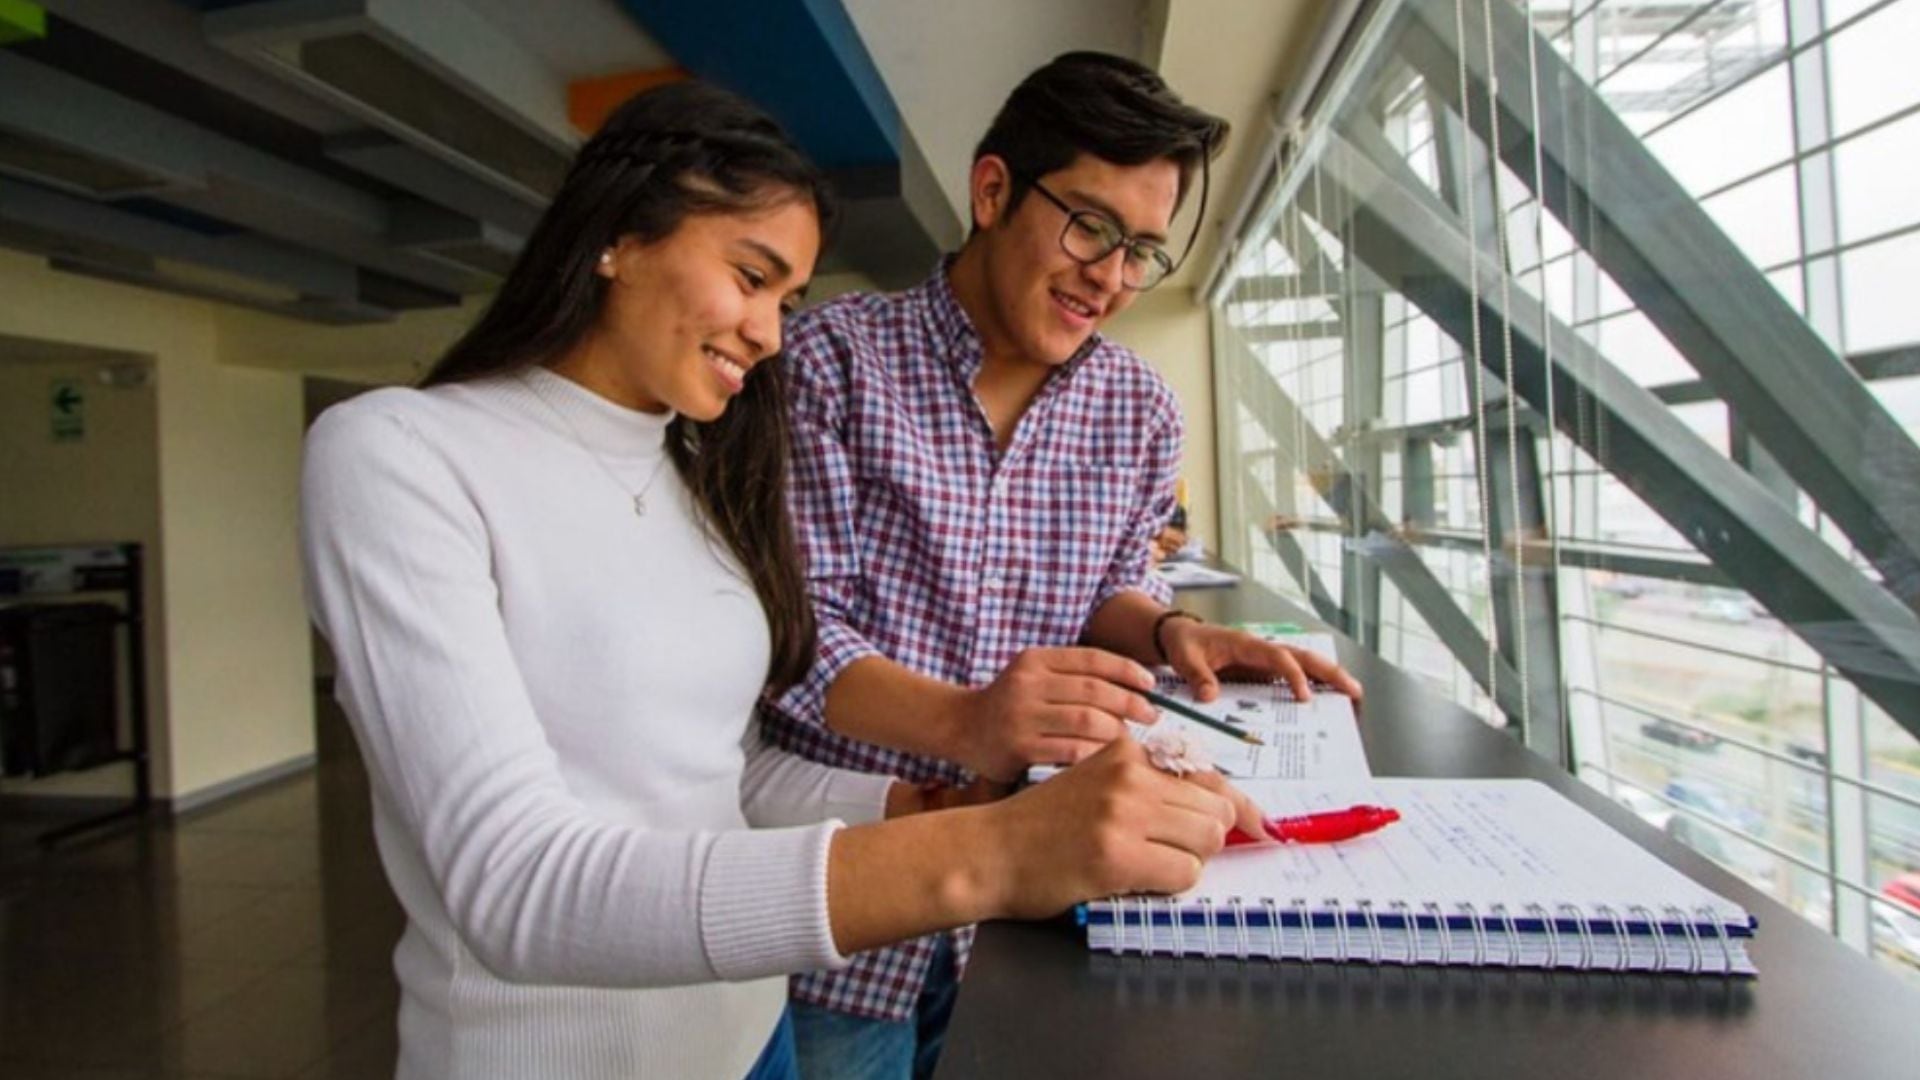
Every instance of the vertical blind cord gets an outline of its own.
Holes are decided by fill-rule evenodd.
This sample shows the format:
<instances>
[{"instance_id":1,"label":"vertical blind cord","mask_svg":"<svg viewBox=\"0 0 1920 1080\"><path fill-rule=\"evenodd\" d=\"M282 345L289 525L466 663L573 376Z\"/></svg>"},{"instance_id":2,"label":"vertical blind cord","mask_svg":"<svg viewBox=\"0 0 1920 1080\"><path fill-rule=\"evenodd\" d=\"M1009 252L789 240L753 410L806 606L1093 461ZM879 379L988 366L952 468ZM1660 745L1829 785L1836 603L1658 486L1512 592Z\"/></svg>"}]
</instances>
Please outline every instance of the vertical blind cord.
<instances>
[{"instance_id":1,"label":"vertical blind cord","mask_svg":"<svg viewBox=\"0 0 1920 1080\"><path fill-rule=\"evenodd\" d=\"M1295 393L1294 458L1298 473L1310 476L1305 426L1309 423L1306 392L1305 333L1301 312L1305 305L1305 265L1300 252L1301 213L1298 190L1292 212L1287 215L1284 246L1292 272L1286 277L1289 282L1289 320L1292 324ZM1304 525L1307 500L1303 499L1297 474L1292 480L1292 520L1287 526L1294 531L1300 566L1298 579L1307 607L1312 608L1311 574ZM1299 168L1303 142L1303 125L1296 120L1287 135L1288 158Z\"/></svg>"},{"instance_id":2,"label":"vertical blind cord","mask_svg":"<svg viewBox=\"0 0 1920 1080\"><path fill-rule=\"evenodd\" d=\"M1493 573L1491 524L1489 510L1488 459L1484 388L1480 359L1483 354L1480 317L1479 242L1473 188L1473 171L1465 143L1472 138L1471 114L1472 106L1466 56L1465 0L1454 0L1460 109L1462 130L1452 165L1456 170L1457 194L1464 217L1468 256L1470 336L1469 353L1464 359L1472 374L1475 445L1475 468L1489 616L1493 611L1492 583ZM1498 620L1490 617L1486 629L1487 652L1485 684L1488 696L1488 723L1496 724L1498 659Z\"/></svg>"},{"instance_id":3,"label":"vertical blind cord","mask_svg":"<svg viewBox=\"0 0 1920 1080\"><path fill-rule=\"evenodd\" d=\"M1498 71L1493 32L1492 4L1497 0L1483 0L1489 133L1488 162L1492 200L1496 219L1497 255L1496 268L1500 278L1501 330L1506 407L1510 519L1506 523L1511 540L1511 571L1514 576L1512 611L1516 667L1520 685L1521 729L1523 739L1531 739L1530 679L1525 601L1525 533L1520 518L1519 444L1523 435L1519 428L1512 331L1511 261L1506 206L1502 190L1501 138Z\"/></svg>"},{"instance_id":4,"label":"vertical blind cord","mask_svg":"<svg viewBox=\"0 0 1920 1080\"><path fill-rule=\"evenodd\" d=\"M1545 384L1545 430L1546 460L1540 490L1545 503L1543 516L1549 559L1548 587L1558 590L1561 562L1558 488L1559 482L1556 383L1553 348L1553 319L1546 267L1545 232L1545 189L1538 65L1538 50L1542 44L1537 34L1533 0L1526 0L1524 7L1532 141L1533 217L1538 299L1540 303L1541 369ZM1571 715L1564 692L1556 700L1561 754L1570 763L1572 747ZM1567 687L1564 648L1555 648L1558 687Z\"/></svg>"}]
</instances>

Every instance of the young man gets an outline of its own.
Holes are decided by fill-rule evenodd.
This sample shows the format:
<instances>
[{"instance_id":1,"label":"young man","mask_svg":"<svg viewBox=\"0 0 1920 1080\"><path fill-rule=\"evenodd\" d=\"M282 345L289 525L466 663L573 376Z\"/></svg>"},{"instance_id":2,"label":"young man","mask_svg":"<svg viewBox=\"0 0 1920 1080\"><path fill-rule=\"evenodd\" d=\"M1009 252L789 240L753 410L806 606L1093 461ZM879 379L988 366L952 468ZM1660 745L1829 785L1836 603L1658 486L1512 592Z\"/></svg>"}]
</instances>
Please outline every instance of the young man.
<instances>
[{"instance_id":1,"label":"young man","mask_svg":"<svg viewBox=\"0 0 1920 1080\"><path fill-rule=\"evenodd\" d=\"M1149 573L1151 541L1172 514L1183 427L1172 391L1138 356L1096 335L1098 327L1175 268L1166 236L1184 192L1225 140L1226 123L1183 103L1151 69L1114 56L1073 52L1032 73L1012 93L976 151L969 187L973 227L964 247L920 287L897 295L848 295L805 312L789 328L785 361L793 389L793 504L821 634L820 658L805 682L770 705L765 724L777 743L819 760L924 782L929 805L953 801L958 783L1013 780L1031 763L1073 763L1156 713L1136 691L1152 686L1147 664L1169 663L1210 698L1222 669L1248 669L1288 679L1303 696L1310 676L1357 694L1358 686L1336 665L1167 608L1170 592ZM803 1076L901 1078L930 1073L972 935L965 930L858 956L846 971L799 976L792 984Z\"/></svg>"}]
</instances>

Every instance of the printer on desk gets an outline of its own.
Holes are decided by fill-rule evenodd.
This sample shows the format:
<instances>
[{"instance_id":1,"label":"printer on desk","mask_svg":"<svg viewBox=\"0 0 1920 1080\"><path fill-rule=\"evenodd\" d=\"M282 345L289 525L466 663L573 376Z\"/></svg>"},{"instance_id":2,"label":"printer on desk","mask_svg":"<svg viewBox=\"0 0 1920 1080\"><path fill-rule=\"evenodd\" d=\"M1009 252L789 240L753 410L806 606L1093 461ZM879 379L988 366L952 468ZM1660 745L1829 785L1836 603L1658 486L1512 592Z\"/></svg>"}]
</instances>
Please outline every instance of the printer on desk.
<instances>
[{"instance_id":1,"label":"printer on desk","mask_svg":"<svg viewBox=\"0 0 1920 1080\"><path fill-rule=\"evenodd\" d=\"M120 738L120 627L137 622L139 555L134 545L70 545L0 550L0 777L39 777L91 767L127 757Z\"/></svg>"},{"instance_id":2,"label":"printer on desk","mask_svg":"<svg viewBox=\"0 0 1920 1080\"><path fill-rule=\"evenodd\" d=\"M101 603L51 603L0 607L0 776L34 777L90 767L113 759L118 753L116 730L118 712L116 638L122 614L115 606Z\"/></svg>"}]
</instances>

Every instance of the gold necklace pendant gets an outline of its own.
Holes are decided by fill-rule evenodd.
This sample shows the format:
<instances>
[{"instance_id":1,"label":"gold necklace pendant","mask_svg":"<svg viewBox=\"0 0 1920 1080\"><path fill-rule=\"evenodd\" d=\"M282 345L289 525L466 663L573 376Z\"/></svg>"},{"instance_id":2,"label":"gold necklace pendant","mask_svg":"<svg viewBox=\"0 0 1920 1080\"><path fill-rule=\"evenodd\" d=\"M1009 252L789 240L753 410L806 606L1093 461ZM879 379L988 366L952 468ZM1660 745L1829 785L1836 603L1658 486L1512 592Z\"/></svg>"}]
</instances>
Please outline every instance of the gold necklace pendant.
<instances>
[{"instance_id":1,"label":"gold necklace pendant","mask_svg":"<svg viewBox=\"0 0 1920 1080\"><path fill-rule=\"evenodd\" d=\"M646 497L668 462L668 456L664 454L649 475L646 481L638 491L633 491L580 433L577 427L547 396L529 374L523 372L519 377L520 381L563 426L571 439L594 463L604 475L622 491L630 495L632 507L637 518L645 518L647 514Z\"/></svg>"}]
</instances>

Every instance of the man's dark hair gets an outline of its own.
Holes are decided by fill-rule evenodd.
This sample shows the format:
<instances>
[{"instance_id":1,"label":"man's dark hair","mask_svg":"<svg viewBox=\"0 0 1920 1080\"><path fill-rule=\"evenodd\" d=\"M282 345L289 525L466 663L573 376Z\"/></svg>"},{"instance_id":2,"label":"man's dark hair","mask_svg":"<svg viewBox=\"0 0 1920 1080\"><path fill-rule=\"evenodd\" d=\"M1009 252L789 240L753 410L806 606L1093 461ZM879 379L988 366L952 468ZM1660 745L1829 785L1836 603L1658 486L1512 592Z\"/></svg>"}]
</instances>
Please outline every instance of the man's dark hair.
<instances>
[{"instance_id":1,"label":"man's dark hair","mask_svg":"<svg viewBox=\"0 0 1920 1080\"><path fill-rule=\"evenodd\" d=\"M1029 75L1013 90L975 150L974 161L991 154L1003 158L1015 178L1008 210L1016 209L1026 193L1027 181L1069 166L1083 152L1120 166L1130 166L1171 158L1180 168L1179 198L1183 200L1195 171L1222 148L1230 128L1226 121L1184 103L1151 68L1122 57L1090 51L1064 53Z\"/></svg>"}]
</instances>

